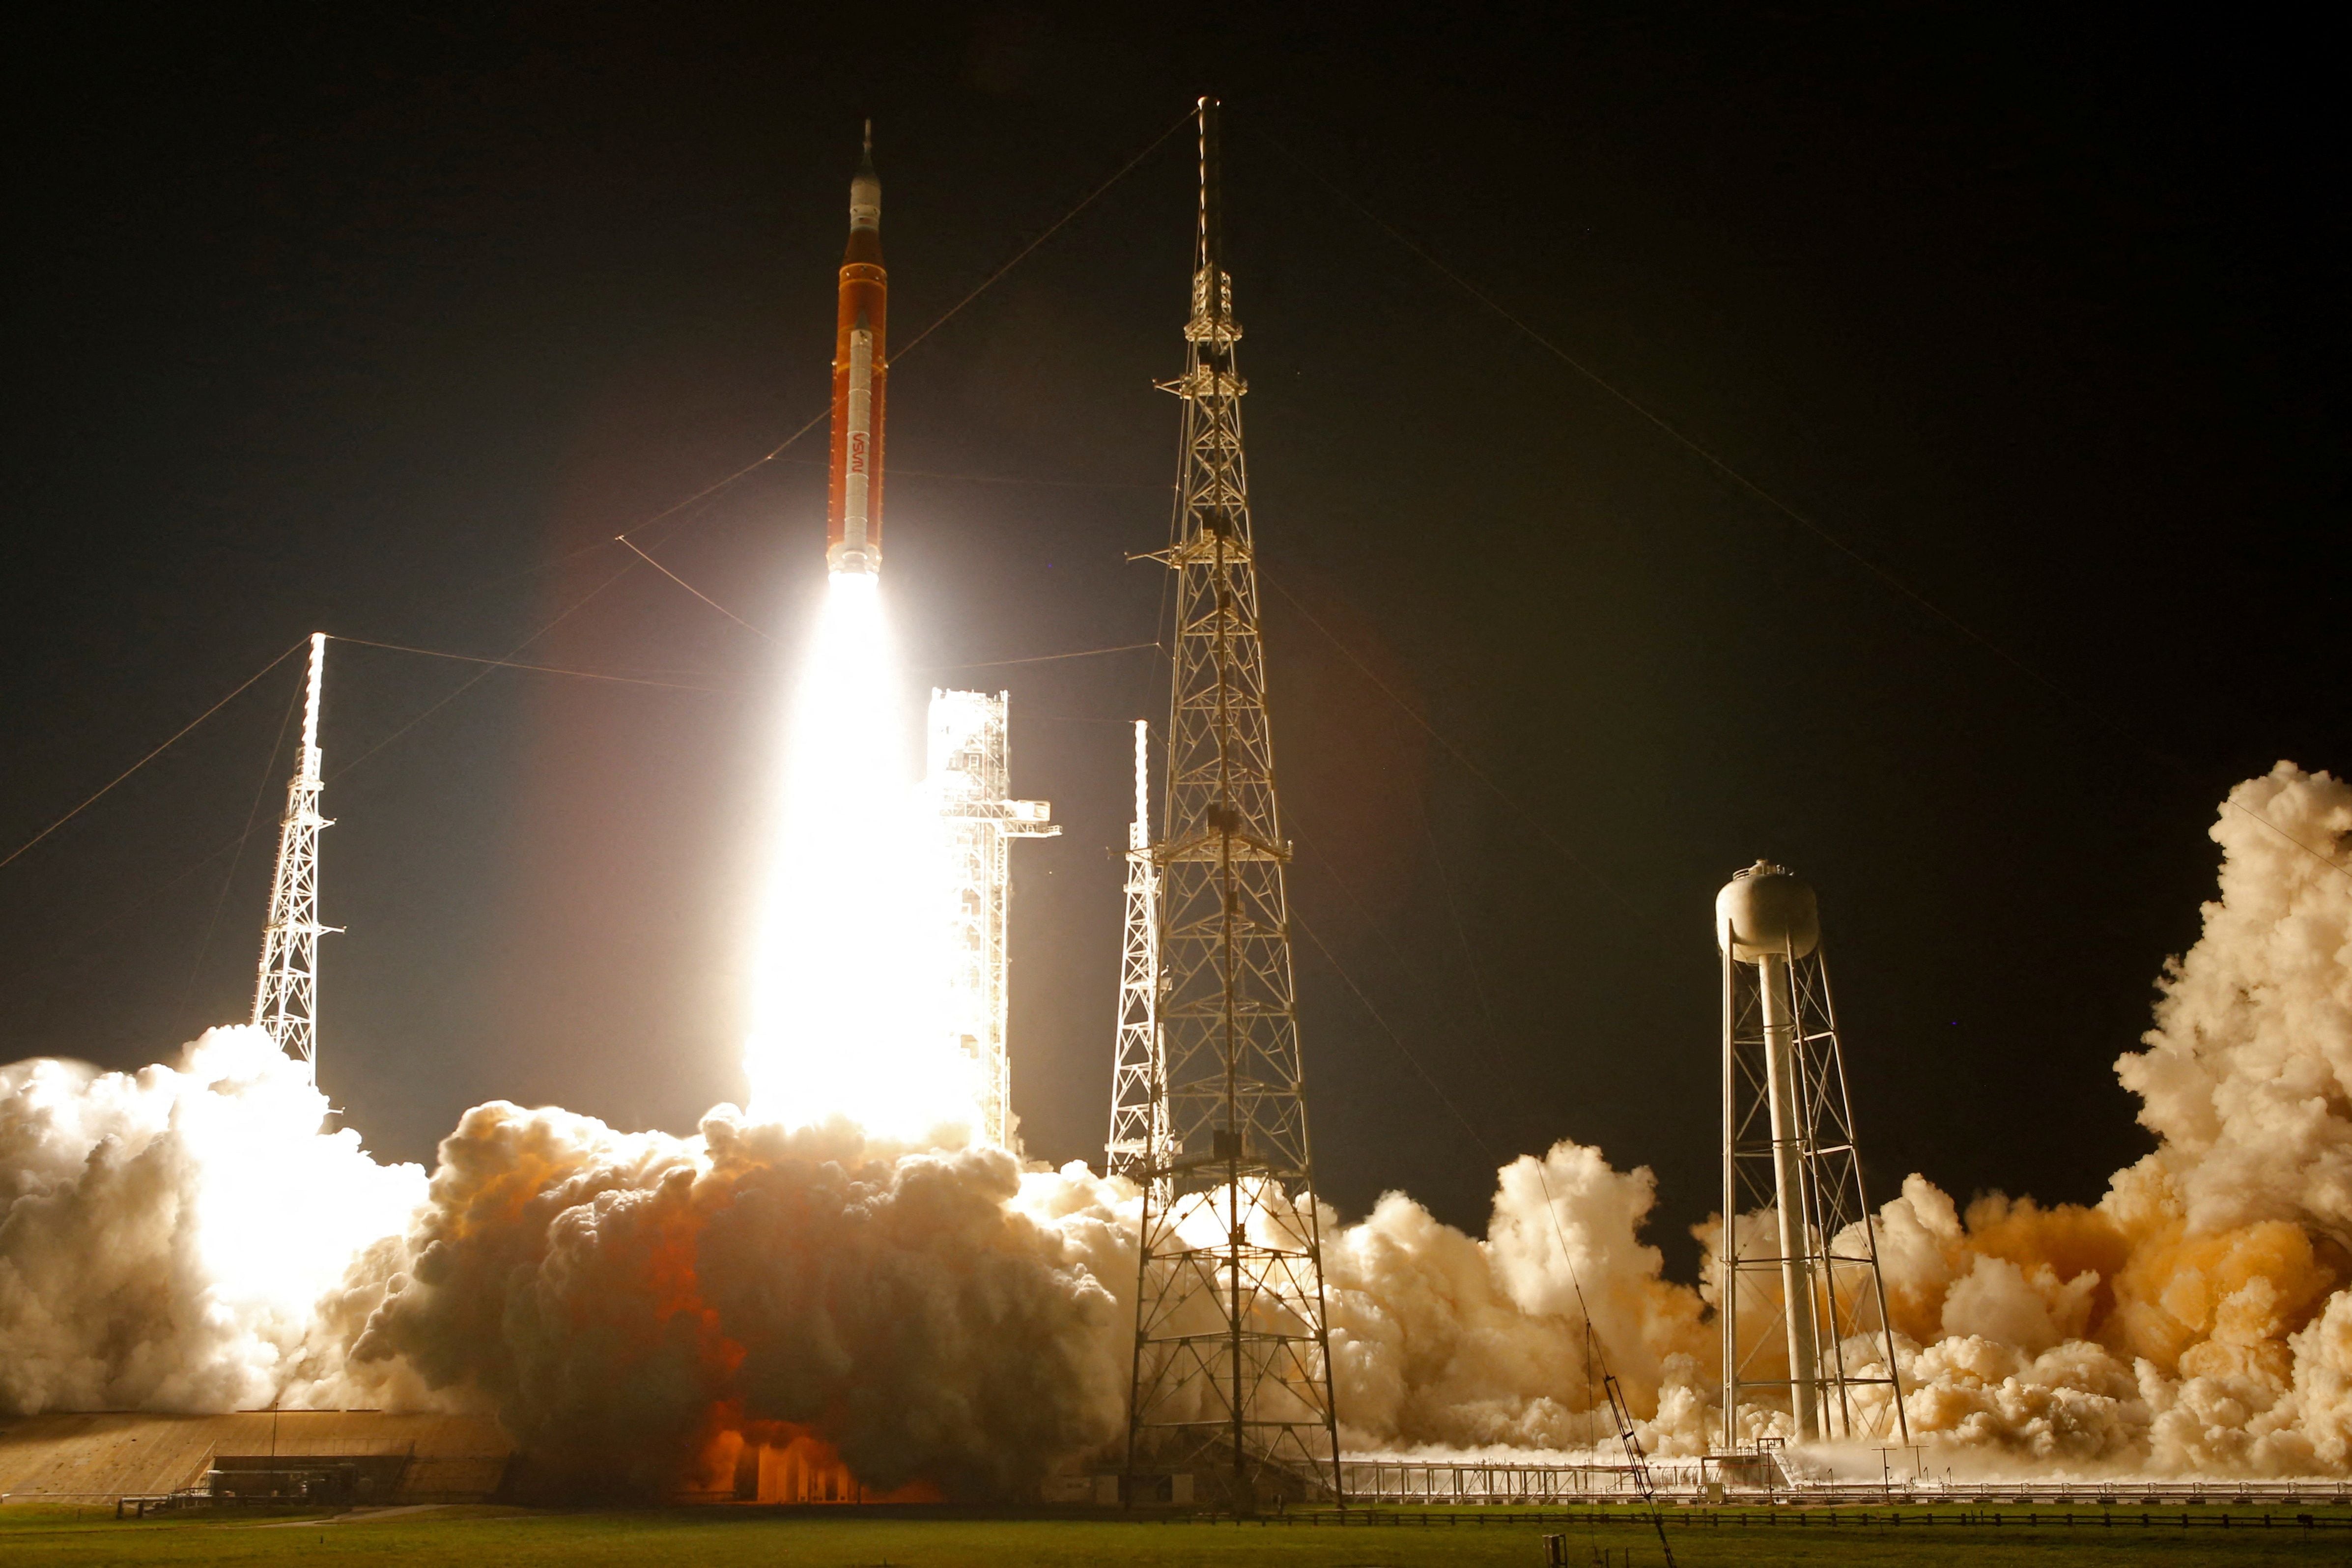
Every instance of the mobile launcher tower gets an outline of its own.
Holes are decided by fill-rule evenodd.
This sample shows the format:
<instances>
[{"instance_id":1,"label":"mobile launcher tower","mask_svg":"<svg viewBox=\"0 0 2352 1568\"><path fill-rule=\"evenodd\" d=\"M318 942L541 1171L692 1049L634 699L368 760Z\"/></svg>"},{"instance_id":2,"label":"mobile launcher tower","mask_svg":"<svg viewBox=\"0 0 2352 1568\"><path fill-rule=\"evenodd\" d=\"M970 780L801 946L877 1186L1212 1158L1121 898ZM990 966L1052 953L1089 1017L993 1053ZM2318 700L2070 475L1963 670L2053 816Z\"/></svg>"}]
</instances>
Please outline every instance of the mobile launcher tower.
<instances>
[{"instance_id":1,"label":"mobile launcher tower","mask_svg":"<svg viewBox=\"0 0 2352 1568\"><path fill-rule=\"evenodd\" d=\"M954 1042L973 1058L980 1092L982 1139L1001 1148L1015 1147L1008 1046L1010 853L1012 840L1058 836L1048 802L1010 798L1009 694L933 689L928 712L927 779L940 818L945 897L948 1028Z\"/></svg>"},{"instance_id":2,"label":"mobile launcher tower","mask_svg":"<svg viewBox=\"0 0 2352 1568\"><path fill-rule=\"evenodd\" d=\"M1873 1226L1864 1196L1853 1120L1811 887L1780 867L1761 861L1736 875L1717 896L1716 920L1723 978L1723 1208L1727 1234L1717 1262L1724 1375L1722 1447L1739 1449L1741 1405L1787 1405L1796 1442L1832 1440L1909 1444Z\"/></svg>"}]
</instances>

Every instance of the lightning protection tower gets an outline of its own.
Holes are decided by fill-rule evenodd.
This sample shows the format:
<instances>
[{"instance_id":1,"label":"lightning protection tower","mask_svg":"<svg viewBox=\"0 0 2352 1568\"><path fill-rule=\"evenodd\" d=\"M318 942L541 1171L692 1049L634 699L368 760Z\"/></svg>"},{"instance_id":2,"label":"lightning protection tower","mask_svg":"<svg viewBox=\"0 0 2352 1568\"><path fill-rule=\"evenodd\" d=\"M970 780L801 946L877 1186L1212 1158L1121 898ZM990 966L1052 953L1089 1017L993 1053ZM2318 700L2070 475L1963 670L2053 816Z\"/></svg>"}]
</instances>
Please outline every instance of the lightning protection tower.
<instances>
[{"instance_id":1,"label":"lightning protection tower","mask_svg":"<svg viewBox=\"0 0 2352 1568\"><path fill-rule=\"evenodd\" d=\"M1156 1138L1166 1134L1157 1119L1164 1110L1164 1061L1157 1020L1160 976L1158 921L1160 874L1152 855L1149 815L1149 747L1147 721L1134 722L1135 815L1129 830L1120 987L1118 996L1111 1114L1106 1153L1106 1173L1139 1181Z\"/></svg>"},{"instance_id":2,"label":"lightning protection tower","mask_svg":"<svg viewBox=\"0 0 2352 1568\"><path fill-rule=\"evenodd\" d=\"M1853 1120L1820 935L1816 898L1811 887L1781 868L1761 861L1736 875L1717 896L1716 919L1723 976L1723 1208L1727 1234L1718 1262L1724 1384L1722 1445L1738 1447L1741 1403L1787 1403L1796 1438L1909 1442L1870 1212L1864 1197ZM1772 1224L1740 1226L1738 1216L1766 1214Z\"/></svg>"},{"instance_id":3,"label":"lightning protection tower","mask_svg":"<svg viewBox=\"0 0 2352 1568\"><path fill-rule=\"evenodd\" d=\"M946 872L949 1032L974 1063L982 1109L981 1136L999 1147L1012 1149L1014 1132L1008 1055L1010 841L1058 836L1049 803L1009 798L1009 693L933 689L929 709L927 770L942 823Z\"/></svg>"},{"instance_id":4,"label":"lightning protection tower","mask_svg":"<svg viewBox=\"0 0 2352 1568\"><path fill-rule=\"evenodd\" d=\"M1142 1132L1139 1312L1130 1408L1129 1471L1166 1470L1203 1479L1239 1511L1271 1495L1338 1494L1339 1482L1318 1215L1314 1202L1285 884L1289 850L1278 820L1254 545L1244 470L1231 280L1223 266L1216 102L1202 98L1198 108L1201 188L1185 374L1162 386L1183 400L1181 465L1171 547L1158 556L1174 574L1176 620L1162 837L1150 854L1159 873L1158 1020L1163 1069Z\"/></svg>"},{"instance_id":5,"label":"lightning protection tower","mask_svg":"<svg viewBox=\"0 0 2352 1568\"><path fill-rule=\"evenodd\" d=\"M279 1047L300 1060L316 1084L318 936L333 930L319 923L319 834L331 823L318 811L322 784L317 736L326 634L315 632L311 639L300 750L289 788L261 954L252 1023L265 1029Z\"/></svg>"}]
</instances>

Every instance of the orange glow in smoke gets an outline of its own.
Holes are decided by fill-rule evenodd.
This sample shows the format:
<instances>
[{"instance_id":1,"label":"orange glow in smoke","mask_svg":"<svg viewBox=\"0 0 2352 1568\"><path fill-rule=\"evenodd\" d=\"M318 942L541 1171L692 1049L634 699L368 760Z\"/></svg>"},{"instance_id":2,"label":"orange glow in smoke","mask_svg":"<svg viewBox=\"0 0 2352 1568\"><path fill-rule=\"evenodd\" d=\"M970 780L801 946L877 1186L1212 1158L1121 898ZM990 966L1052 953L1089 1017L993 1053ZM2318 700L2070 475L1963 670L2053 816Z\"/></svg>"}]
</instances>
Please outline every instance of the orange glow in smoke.
<instances>
[{"instance_id":1,"label":"orange glow in smoke","mask_svg":"<svg viewBox=\"0 0 2352 1568\"><path fill-rule=\"evenodd\" d=\"M702 1496L767 1504L934 1504L946 1500L937 1486L920 1479L887 1491L872 1491L859 1482L833 1445L801 1425L782 1422L751 1422L727 1426L714 1435L702 1458Z\"/></svg>"},{"instance_id":2,"label":"orange glow in smoke","mask_svg":"<svg viewBox=\"0 0 2352 1568\"><path fill-rule=\"evenodd\" d=\"M729 1400L713 1406L707 1419L711 1435L704 1446L687 1497L698 1500L732 1500L780 1504L940 1503L946 1500L937 1485L919 1479L887 1491L871 1490L857 1479L833 1444L797 1423L745 1419L740 1402ZM694 1324L697 1354L713 1385L731 1384L747 1354L743 1346L721 1331L719 1314L700 1297L696 1258L704 1219L699 1210L678 1209L658 1222L643 1278L656 1302L654 1319L665 1324L683 1316Z\"/></svg>"}]
</instances>

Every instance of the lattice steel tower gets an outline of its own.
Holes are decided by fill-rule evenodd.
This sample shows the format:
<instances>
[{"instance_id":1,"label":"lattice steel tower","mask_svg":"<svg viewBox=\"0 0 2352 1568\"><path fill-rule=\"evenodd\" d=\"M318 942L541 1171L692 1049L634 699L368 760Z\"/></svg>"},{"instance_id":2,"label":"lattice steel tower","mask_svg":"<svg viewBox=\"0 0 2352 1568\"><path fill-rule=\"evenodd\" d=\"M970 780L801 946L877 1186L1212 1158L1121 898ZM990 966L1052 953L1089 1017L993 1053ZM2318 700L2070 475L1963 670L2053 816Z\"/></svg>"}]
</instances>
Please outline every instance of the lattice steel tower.
<instances>
[{"instance_id":1,"label":"lattice steel tower","mask_svg":"<svg viewBox=\"0 0 2352 1568\"><path fill-rule=\"evenodd\" d=\"M315 633L311 640L300 752L289 784L260 962L252 1022L268 1032L278 1045L302 1062L316 1083L318 936L333 930L318 922L319 833L331 823L318 812L322 784L317 735L326 634Z\"/></svg>"},{"instance_id":2,"label":"lattice steel tower","mask_svg":"<svg viewBox=\"0 0 2352 1568\"><path fill-rule=\"evenodd\" d=\"M1148 723L1135 721L1135 814L1129 829L1120 988L1118 997L1110 1125L1106 1148L1106 1173L1139 1180L1151 1152L1155 1129L1164 1136L1164 1067L1158 1017L1160 969L1159 959L1159 869L1152 855L1150 823Z\"/></svg>"},{"instance_id":3,"label":"lattice steel tower","mask_svg":"<svg viewBox=\"0 0 2352 1568\"><path fill-rule=\"evenodd\" d=\"M1199 103L1201 191L1185 374L1162 386L1183 400L1180 479L1170 548L1159 556L1175 574L1176 624L1163 836L1151 853L1160 875L1158 1023L1163 1065L1137 1176L1143 1188L1139 1315L1130 1411L1129 1470L1190 1470L1245 1511L1264 1495L1337 1494L1339 1473L1329 1356L1283 869L1291 854L1278 820L1252 526L1247 500L1230 279L1223 268L1216 102Z\"/></svg>"},{"instance_id":4,"label":"lattice steel tower","mask_svg":"<svg viewBox=\"0 0 2352 1568\"><path fill-rule=\"evenodd\" d=\"M1723 968L1723 1208L1728 1234L1717 1262L1724 1384L1722 1443L1727 1450L1741 1446L1739 1406L1759 1394L1788 1405L1796 1440L1909 1441L1870 1212L1864 1197L1851 1103L1823 957L1815 895L1807 884L1781 868L1761 861L1736 875L1717 898L1717 928ZM1769 1231L1736 1220L1771 1215Z\"/></svg>"},{"instance_id":5,"label":"lattice steel tower","mask_svg":"<svg viewBox=\"0 0 2352 1568\"><path fill-rule=\"evenodd\" d=\"M1009 693L933 689L929 709L927 777L942 822L946 910L947 1026L953 1040L972 1060L985 1141L1010 1151L1015 1145L1008 1045L1010 852L1012 839L1058 837L1049 803L1009 797Z\"/></svg>"}]
</instances>

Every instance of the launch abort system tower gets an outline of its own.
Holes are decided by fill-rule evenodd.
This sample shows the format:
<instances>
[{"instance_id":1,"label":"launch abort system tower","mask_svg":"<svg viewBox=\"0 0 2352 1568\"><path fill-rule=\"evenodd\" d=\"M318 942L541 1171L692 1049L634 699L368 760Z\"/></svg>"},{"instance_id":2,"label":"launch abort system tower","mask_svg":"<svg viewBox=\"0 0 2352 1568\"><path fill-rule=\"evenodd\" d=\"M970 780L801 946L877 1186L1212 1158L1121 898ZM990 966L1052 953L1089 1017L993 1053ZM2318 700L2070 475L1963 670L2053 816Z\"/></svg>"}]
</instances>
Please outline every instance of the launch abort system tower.
<instances>
[{"instance_id":1,"label":"launch abort system tower","mask_svg":"<svg viewBox=\"0 0 2352 1568\"><path fill-rule=\"evenodd\" d=\"M1909 1443L1872 1224L1864 1196L1843 1063L1823 958L1815 896L1808 885L1781 868L1762 861L1737 874L1717 898L1717 926L1723 975L1723 1206L1727 1233L1718 1261L1723 1365L1723 1447L1738 1448L1741 1402L1786 1399L1797 1441L1832 1439ZM1773 1217L1769 1234L1738 1220L1764 1211Z\"/></svg>"},{"instance_id":2,"label":"launch abort system tower","mask_svg":"<svg viewBox=\"0 0 2352 1568\"><path fill-rule=\"evenodd\" d=\"M1150 853L1157 873L1160 1059L1148 1112L1114 1121L1113 1143L1140 1137L1147 1147L1130 1171L1143 1188L1138 1320L1130 1410L1129 1471L1189 1471L1245 1511L1265 1496L1338 1493L1339 1469L1318 1214L1314 1203L1285 883L1289 850L1278 819L1253 536L1244 471L1231 281L1223 266L1216 103L1199 103L1201 193L1185 374L1162 386L1183 400L1182 446L1171 544L1159 558L1174 573L1176 619L1163 835Z\"/></svg>"}]
</instances>

